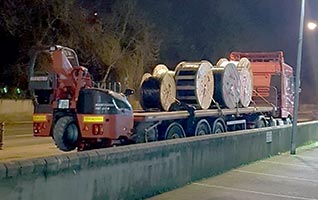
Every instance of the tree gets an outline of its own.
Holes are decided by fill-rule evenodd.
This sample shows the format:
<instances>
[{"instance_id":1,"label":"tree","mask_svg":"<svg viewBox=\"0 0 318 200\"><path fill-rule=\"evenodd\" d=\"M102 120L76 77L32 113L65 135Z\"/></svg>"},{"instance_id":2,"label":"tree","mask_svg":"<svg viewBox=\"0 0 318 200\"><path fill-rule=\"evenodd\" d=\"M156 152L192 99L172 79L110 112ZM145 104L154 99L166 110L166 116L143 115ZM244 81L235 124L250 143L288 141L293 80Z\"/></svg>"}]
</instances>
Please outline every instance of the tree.
<instances>
[{"instance_id":1,"label":"tree","mask_svg":"<svg viewBox=\"0 0 318 200\"><path fill-rule=\"evenodd\" d=\"M26 86L29 63L30 60L34 60L35 52L54 44L64 38L69 38L70 36L68 31L73 25L71 20L74 15L73 9L75 5L73 0L68 1L54 0L50 1L42 0L33 0L29 1L25 0L16 1L4 0L0 8L0 28L15 41L17 50L13 53L17 54L15 62L9 63L2 63L2 65L7 64L9 65L8 70L10 68L14 75L14 84L22 85ZM78 21L85 22L85 20L82 16Z\"/></svg>"},{"instance_id":2,"label":"tree","mask_svg":"<svg viewBox=\"0 0 318 200\"><path fill-rule=\"evenodd\" d=\"M107 37L108 49L106 49L104 55L102 56L107 69L102 81L106 81L111 71L120 77L122 82L126 82L125 85L136 89L139 85L138 81L146 70L153 65L157 58L159 53L159 41L152 32L152 26L141 16L136 8L136 1L118 1L113 6L112 13L107 13L102 17L105 21L105 27L104 31Z\"/></svg>"},{"instance_id":3,"label":"tree","mask_svg":"<svg viewBox=\"0 0 318 200\"><path fill-rule=\"evenodd\" d=\"M81 2L76 0L22 0L16 1L4 0L0 7L0 34L12 39L15 43L14 59L9 62L1 63L1 67L6 66L8 74L14 73L14 85L18 84L26 86L28 70L29 64L34 65L36 56L38 52L52 45L58 44L75 49L78 54L80 62L92 71L96 81L100 81L101 77L105 82L110 80L123 81L127 81L127 87L132 87L136 89L136 80L141 77L145 69L155 62L158 52L158 45L157 38L152 35L152 28L142 16L138 15L135 7L135 3L131 1L118 1L113 5L109 3L106 5L113 7L111 12L105 12L104 15L97 15L92 10L81 7ZM10 82L9 79L2 82Z\"/></svg>"}]
</instances>

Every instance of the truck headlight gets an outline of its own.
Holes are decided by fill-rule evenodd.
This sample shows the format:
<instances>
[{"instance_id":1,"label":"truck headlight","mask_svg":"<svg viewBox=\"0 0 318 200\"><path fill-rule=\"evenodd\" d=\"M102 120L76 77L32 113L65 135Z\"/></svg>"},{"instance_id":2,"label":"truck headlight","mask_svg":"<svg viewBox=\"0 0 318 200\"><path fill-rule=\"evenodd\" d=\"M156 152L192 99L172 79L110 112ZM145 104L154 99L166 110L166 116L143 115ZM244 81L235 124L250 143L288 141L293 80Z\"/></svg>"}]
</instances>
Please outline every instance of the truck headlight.
<instances>
[{"instance_id":1,"label":"truck headlight","mask_svg":"<svg viewBox=\"0 0 318 200\"><path fill-rule=\"evenodd\" d=\"M69 99L59 99L58 102L58 109L69 109L70 105L69 107Z\"/></svg>"}]
</instances>

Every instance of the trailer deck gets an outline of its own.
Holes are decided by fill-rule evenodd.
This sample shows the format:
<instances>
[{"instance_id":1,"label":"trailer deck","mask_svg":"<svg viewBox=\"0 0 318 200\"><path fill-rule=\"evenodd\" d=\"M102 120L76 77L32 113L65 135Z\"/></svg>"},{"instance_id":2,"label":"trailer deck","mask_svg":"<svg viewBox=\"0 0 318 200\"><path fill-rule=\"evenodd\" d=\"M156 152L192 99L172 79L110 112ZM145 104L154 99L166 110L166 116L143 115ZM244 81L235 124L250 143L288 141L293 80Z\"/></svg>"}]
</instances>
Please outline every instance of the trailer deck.
<instances>
[{"instance_id":1,"label":"trailer deck","mask_svg":"<svg viewBox=\"0 0 318 200\"><path fill-rule=\"evenodd\" d=\"M221 116L224 115L233 115L250 114L257 113L274 112L275 108L271 107L250 107L246 108L224 109L217 109L199 110L195 110L194 112L194 116L197 117ZM188 111L184 110L182 111L177 111L161 112L157 111L147 112L138 112L134 113L134 121L137 122L146 122L159 121L166 120L183 119L187 118L191 115Z\"/></svg>"}]
</instances>

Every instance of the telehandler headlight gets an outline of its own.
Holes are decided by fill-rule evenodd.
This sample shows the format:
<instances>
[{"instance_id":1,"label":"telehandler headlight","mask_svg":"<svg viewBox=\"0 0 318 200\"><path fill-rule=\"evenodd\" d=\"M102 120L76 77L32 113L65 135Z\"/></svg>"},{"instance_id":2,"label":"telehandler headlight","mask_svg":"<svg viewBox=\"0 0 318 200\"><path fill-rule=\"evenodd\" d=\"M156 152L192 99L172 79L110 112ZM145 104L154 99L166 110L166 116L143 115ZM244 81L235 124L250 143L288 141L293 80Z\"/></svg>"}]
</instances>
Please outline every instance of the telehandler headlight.
<instances>
[{"instance_id":1,"label":"telehandler headlight","mask_svg":"<svg viewBox=\"0 0 318 200\"><path fill-rule=\"evenodd\" d=\"M49 51L52 52L58 50L58 47L56 46L50 46Z\"/></svg>"},{"instance_id":2,"label":"telehandler headlight","mask_svg":"<svg viewBox=\"0 0 318 200\"><path fill-rule=\"evenodd\" d=\"M70 105L69 107L69 99L59 99L58 102L58 109L69 109Z\"/></svg>"}]
</instances>

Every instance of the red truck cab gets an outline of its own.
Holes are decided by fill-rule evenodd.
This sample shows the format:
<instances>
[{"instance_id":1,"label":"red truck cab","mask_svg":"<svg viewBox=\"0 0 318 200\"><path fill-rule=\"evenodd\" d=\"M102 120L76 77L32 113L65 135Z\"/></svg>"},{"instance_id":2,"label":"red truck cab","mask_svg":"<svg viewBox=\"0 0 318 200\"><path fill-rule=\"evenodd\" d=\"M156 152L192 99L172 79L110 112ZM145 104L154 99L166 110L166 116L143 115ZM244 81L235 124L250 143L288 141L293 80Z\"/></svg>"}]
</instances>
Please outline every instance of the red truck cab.
<instances>
[{"instance_id":1,"label":"red truck cab","mask_svg":"<svg viewBox=\"0 0 318 200\"><path fill-rule=\"evenodd\" d=\"M284 62L283 51L278 51L276 52L232 52L230 55L230 60L234 61L238 61L245 56L248 60L249 59L253 75L254 84L253 88L254 88L252 100L259 106L272 104L276 106L277 110L275 117L279 117L285 119L292 118L293 109L294 101L294 83L293 68Z\"/></svg>"}]
</instances>

